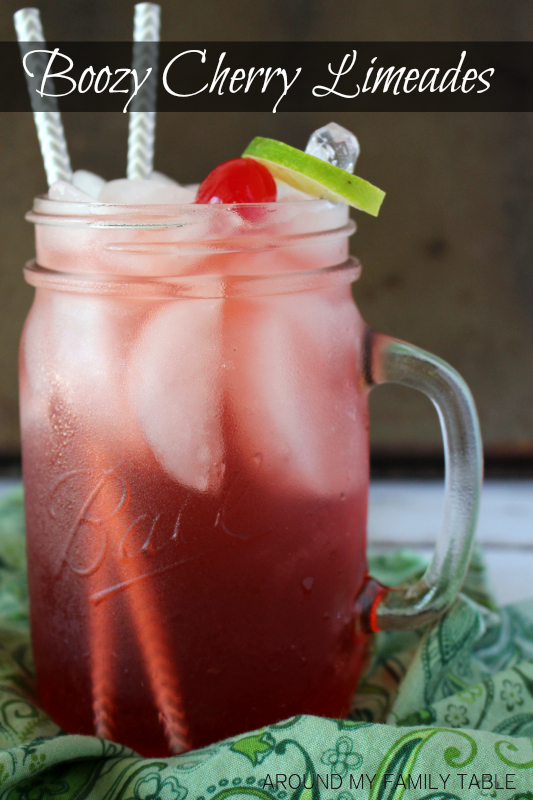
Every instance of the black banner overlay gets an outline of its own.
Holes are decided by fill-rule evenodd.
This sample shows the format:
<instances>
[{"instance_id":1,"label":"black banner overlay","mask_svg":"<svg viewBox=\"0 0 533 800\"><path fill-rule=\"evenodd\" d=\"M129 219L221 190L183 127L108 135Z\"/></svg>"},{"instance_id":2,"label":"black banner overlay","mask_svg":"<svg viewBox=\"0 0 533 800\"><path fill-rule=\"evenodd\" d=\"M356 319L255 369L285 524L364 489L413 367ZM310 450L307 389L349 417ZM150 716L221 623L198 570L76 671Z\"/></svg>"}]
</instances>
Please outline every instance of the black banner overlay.
<instances>
[{"instance_id":1,"label":"black banner overlay","mask_svg":"<svg viewBox=\"0 0 533 800\"><path fill-rule=\"evenodd\" d=\"M24 44L25 72L18 43L2 42L0 46L0 111L31 111L27 82L30 71L33 110L48 110L55 101L63 111L106 111L151 110L155 101L157 111L259 111L272 113L314 111L533 111L533 43L470 42L274 42L163 42L156 46L158 66L157 86L153 76L132 74L132 42L61 42ZM58 96L57 101L47 100L46 94Z\"/></svg>"}]
</instances>

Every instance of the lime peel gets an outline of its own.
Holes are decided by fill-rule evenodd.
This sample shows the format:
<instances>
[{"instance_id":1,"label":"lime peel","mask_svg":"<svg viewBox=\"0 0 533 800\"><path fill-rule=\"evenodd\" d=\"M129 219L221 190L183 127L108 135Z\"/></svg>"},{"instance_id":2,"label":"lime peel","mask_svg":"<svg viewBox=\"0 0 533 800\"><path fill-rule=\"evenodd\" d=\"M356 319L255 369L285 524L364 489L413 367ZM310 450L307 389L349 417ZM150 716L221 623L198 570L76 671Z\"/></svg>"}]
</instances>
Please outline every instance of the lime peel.
<instances>
[{"instance_id":1,"label":"lime peel","mask_svg":"<svg viewBox=\"0 0 533 800\"><path fill-rule=\"evenodd\" d=\"M274 177L301 191L314 196L328 199L334 202L342 202L377 217L384 195L383 191L366 181L344 170L307 153L275 140L256 136L243 153L243 157L253 158L266 166Z\"/></svg>"}]
</instances>

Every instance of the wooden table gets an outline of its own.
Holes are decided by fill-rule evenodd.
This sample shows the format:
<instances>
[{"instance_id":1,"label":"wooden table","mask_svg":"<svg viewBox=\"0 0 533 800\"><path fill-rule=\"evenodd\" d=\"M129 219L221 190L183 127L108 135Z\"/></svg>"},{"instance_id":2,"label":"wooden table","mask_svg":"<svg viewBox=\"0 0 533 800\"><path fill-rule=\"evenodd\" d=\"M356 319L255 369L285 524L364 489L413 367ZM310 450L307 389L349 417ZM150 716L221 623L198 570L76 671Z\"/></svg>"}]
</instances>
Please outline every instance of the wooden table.
<instances>
[{"instance_id":1,"label":"wooden table","mask_svg":"<svg viewBox=\"0 0 533 800\"><path fill-rule=\"evenodd\" d=\"M498 603L504 604L533 598L533 480L487 480L484 485L477 536L483 547L492 588ZM399 480L377 480L371 485L369 516L369 541L375 549L384 550L393 546L403 545L429 555L440 525L444 489L443 482Z\"/></svg>"}]
</instances>

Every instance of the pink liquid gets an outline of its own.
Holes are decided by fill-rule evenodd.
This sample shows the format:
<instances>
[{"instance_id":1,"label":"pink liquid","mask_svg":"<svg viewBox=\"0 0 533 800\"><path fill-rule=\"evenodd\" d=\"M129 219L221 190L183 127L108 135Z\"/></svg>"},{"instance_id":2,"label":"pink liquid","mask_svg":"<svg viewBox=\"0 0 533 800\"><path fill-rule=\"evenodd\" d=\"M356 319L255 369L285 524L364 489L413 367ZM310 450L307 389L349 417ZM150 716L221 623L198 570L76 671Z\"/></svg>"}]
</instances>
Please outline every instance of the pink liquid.
<instances>
[{"instance_id":1,"label":"pink liquid","mask_svg":"<svg viewBox=\"0 0 533 800\"><path fill-rule=\"evenodd\" d=\"M364 325L355 309L347 281L315 289L304 279L299 291L284 284L257 297L231 295L245 289L231 276L310 269L342 263L347 254L345 239L272 252L265 243L259 250L187 255L146 255L146 267L176 269L190 259L196 275L211 265L214 275L229 275L224 296L168 300L132 295L105 295L38 288L21 347L21 404L32 636L39 691L44 708L68 732L100 735L126 744L147 757L194 748L301 713L341 717L347 713L361 666L366 641L353 606L366 578L366 519L368 484L367 394L360 366ZM140 270L139 255L80 246L80 262L71 256L79 230L37 226L40 265L103 272L116 256ZM122 230L89 232L96 242L126 236ZM127 236L151 243L154 233L136 230ZM301 213L286 232L307 221ZM324 207L320 225L328 214L346 216ZM70 256L63 265L60 244Z\"/></svg>"},{"instance_id":2,"label":"pink liquid","mask_svg":"<svg viewBox=\"0 0 533 800\"><path fill-rule=\"evenodd\" d=\"M353 603L366 575L365 544L366 496L348 496L334 500L269 496L250 476L230 470L219 496L210 499L172 483L154 463L137 469L126 462L104 476L103 484L84 513L86 519L102 519L101 523L79 521L75 530L55 528L55 547L65 555L58 559L54 575L39 556L39 536L28 536L32 606L32 639L43 707L67 732L95 733L94 672L102 674L110 735L147 756L167 754L169 745L149 674L159 666L148 661L162 641L177 677L174 693L181 692L178 704L184 715L184 736L189 747L200 747L228 736L302 713L341 717L347 713L360 668L365 637L354 633ZM37 498L50 494L49 476L33 473L31 452L25 453L25 475L34 488L27 510L29 532L50 525ZM94 476L75 474L56 491L70 491L75 501L98 486L98 469ZM134 607L145 604L149 623L140 621Z\"/></svg>"}]
</instances>

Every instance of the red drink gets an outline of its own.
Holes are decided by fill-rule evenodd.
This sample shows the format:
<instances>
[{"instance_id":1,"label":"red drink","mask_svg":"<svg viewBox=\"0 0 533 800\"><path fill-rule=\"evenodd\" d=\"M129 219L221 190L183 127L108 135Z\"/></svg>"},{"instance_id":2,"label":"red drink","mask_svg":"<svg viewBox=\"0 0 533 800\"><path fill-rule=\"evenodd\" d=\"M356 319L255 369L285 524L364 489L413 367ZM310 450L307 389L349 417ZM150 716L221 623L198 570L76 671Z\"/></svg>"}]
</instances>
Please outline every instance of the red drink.
<instances>
[{"instance_id":1,"label":"red drink","mask_svg":"<svg viewBox=\"0 0 533 800\"><path fill-rule=\"evenodd\" d=\"M89 569L101 558L100 540L92 554L78 532L58 577L47 575L30 539L33 644L43 705L65 730L91 734L95 731L91 665L107 675L108 734L148 756L168 753L165 726L161 722L141 640L145 639L154 656L160 637L173 660L187 724L189 746L196 747L303 712L337 717L346 715L360 667L362 640L354 641L353 618L354 587L362 584L365 575L364 550L365 497L355 495L338 501L316 498L268 497L253 476L231 474L219 495L208 500L171 482L153 462L137 469L125 464L109 475L94 503L100 512L129 490L131 500L101 525L106 557L94 574L80 576L79 569ZM31 472L32 451L25 455L26 473L43 494L49 487ZM27 518L30 529L47 523L30 501ZM146 602L149 595L148 625L139 629L136 606ZM57 544L67 537L57 526ZM175 535L176 520L180 517L179 534Z\"/></svg>"},{"instance_id":2,"label":"red drink","mask_svg":"<svg viewBox=\"0 0 533 800\"><path fill-rule=\"evenodd\" d=\"M361 377L362 323L349 292L358 267L346 259L347 210L321 202L275 205L263 222L232 215L234 238L182 242L180 232L107 229L91 232L92 242L65 270L79 231L63 231L63 250L48 217L60 204L43 201L37 214L39 263L56 274L33 268L26 275L38 288L21 347L23 454L26 495L32 636L40 695L45 708L66 731L107 736L152 756L198 746L302 712L340 717L347 713L361 664L365 636L355 633L354 601L366 578L365 535L368 482L366 387ZM106 257L117 274L116 252L149 278L95 277ZM162 266L172 247L186 251L173 262L186 276L169 282ZM222 209L192 207L181 213L216 216ZM325 244L314 239L329 221Z\"/></svg>"}]
</instances>

